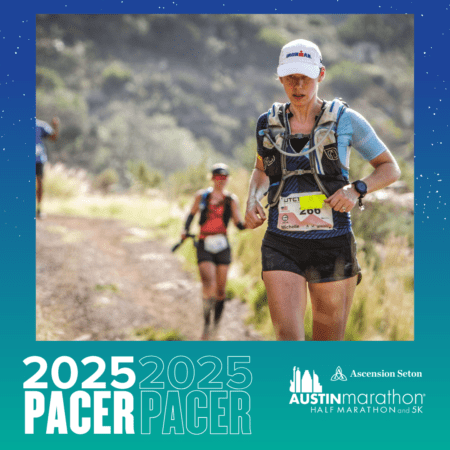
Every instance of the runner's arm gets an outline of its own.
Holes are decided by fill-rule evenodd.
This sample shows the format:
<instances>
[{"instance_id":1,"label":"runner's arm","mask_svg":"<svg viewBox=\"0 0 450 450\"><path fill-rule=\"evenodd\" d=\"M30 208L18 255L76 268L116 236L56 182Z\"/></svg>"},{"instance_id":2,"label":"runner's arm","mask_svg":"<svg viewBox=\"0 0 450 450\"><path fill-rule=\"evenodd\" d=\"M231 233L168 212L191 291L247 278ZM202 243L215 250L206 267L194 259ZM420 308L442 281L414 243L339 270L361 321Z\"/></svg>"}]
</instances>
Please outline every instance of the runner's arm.
<instances>
[{"instance_id":1,"label":"runner's arm","mask_svg":"<svg viewBox=\"0 0 450 450\"><path fill-rule=\"evenodd\" d=\"M53 132L49 137L50 140L55 141L58 139L59 135L59 129L60 121L58 117L56 115L54 118L53 116L52 122Z\"/></svg>"},{"instance_id":2,"label":"runner's arm","mask_svg":"<svg viewBox=\"0 0 450 450\"><path fill-rule=\"evenodd\" d=\"M185 239L187 234L189 233L189 229L193 219L195 215L199 210L200 203L203 192L204 191L198 191L195 198L194 202L192 206L189 214L186 220L184 228L182 232L181 239Z\"/></svg>"},{"instance_id":3,"label":"runner's arm","mask_svg":"<svg viewBox=\"0 0 450 450\"><path fill-rule=\"evenodd\" d=\"M396 161L388 149L386 151L371 160L370 163L375 169L370 175L361 179L367 186L367 194L383 188L391 184L399 179L401 172ZM357 202L359 197L359 193L355 189L352 183L340 189L324 201L327 203L336 211L341 211L344 207L346 212L351 211Z\"/></svg>"},{"instance_id":4,"label":"runner's arm","mask_svg":"<svg viewBox=\"0 0 450 450\"><path fill-rule=\"evenodd\" d=\"M341 128L340 133L351 133L352 137L352 145L364 159L368 160L375 170L369 175L361 180L366 183L368 193L381 189L391 184L399 179L401 172L395 159L369 123L362 115L352 109L348 109L344 118L340 123ZM337 211L341 211L343 207L348 213L352 209L358 201L359 195L352 184L350 184L340 189L324 201Z\"/></svg>"},{"instance_id":5,"label":"runner's arm","mask_svg":"<svg viewBox=\"0 0 450 450\"><path fill-rule=\"evenodd\" d=\"M369 162L376 169L369 175L361 180L366 183L368 189L368 193L384 188L396 181L400 178L401 171L395 159L389 150L387 150Z\"/></svg>"},{"instance_id":6,"label":"runner's arm","mask_svg":"<svg viewBox=\"0 0 450 450\"><path fill-rule=\"evenodd\" d=\"M232 217L233 222L235 225L239 230L243 230L247 228L245 222L243 222L239 206L239 202L238 198L234 195L232 195L231 207Z\"/></svg>"},{"instance_id":7,"label":"runner's arm","mask_svg":"<svg viewBox=\"0 0 450 450\"><path fill-rule=\"evenodd\" d=\"M252 229L256 228L262 225L266 219L264 209L260 202L266 193L269 187L269 177L265 174L263 162L261 156L257 155L255 167L252 174L250 182L245 219L246 227Z\"/></svg>"}]
</instances>

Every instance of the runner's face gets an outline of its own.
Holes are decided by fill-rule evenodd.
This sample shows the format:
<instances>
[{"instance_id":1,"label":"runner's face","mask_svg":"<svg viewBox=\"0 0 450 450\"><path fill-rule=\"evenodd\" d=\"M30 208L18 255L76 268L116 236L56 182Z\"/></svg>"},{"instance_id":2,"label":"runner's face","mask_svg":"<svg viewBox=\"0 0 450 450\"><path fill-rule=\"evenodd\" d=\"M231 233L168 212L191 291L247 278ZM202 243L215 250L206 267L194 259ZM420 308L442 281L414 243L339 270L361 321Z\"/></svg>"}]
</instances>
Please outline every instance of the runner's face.
<instances>
[{"instance_id":1,"label":"runner's face","mask_svg":"<svg viewBox=\"0 0 450 450\"><path fill-rule=\"evenodd\" d=\"M221 189L223 189L227 183L228 179L229 178L225 175L214 175L212 178L213 181L216 188Z\"/></svg>"},{"instance_id":2,"label":"runner's face","mask_svg":"<svg viewBox=\"0 0 450 450\"><path fill-rule=\"evenodd\" d=\"M315 99L318 89L318 85L322 80L324 76L324 72L322 70L319 77L315 79L310 78L305 75L299 74L294 74L283 77L280 77L280 81L283 86L288 97L292 105L297 106L305 106Z\"/></svg>"}]
</instances>

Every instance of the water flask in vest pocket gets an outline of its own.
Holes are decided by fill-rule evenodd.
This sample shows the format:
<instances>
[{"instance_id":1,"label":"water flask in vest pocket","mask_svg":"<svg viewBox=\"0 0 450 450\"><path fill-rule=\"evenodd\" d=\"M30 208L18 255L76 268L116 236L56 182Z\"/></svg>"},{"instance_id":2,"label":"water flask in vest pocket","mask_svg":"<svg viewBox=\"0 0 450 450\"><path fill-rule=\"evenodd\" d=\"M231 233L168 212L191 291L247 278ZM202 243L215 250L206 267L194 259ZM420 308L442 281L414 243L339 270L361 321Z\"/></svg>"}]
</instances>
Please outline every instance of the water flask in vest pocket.
<instances>
[{"instance_id":1,"label":"water flask in vest pocket","mask_svg":"<svg viewBox=\"0 0 450 450\"><path fill-rule=\"evenodd\" d=\"M277 176L281 176L282 172L281 169L281 160L280 162L281 157L280 153L276 150L269 150L269 151L265 149L263 153L262 158L264 166L264 170L266 174L270 177Z\"/></svg>"},{"instance_id":2,"label":"water flask in vest pocket","mask_svg":"<svg viewBox=\"0 0 450 450\"><path fill-rule=\"evenodd\" d=\"M279 188L279 183L278 183L271 185L268 190L267 199L269 205L273 203L275 198L275 195Z\"/></svg>"}]
</instances>

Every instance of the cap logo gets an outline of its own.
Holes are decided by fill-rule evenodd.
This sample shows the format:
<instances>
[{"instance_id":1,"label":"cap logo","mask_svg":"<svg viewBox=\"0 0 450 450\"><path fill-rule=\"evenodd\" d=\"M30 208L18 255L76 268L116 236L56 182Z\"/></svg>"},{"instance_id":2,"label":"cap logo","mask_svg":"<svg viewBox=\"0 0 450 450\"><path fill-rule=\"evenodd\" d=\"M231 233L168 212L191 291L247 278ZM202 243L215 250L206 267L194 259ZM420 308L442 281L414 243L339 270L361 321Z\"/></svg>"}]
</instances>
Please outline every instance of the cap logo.
<instances>
[{"instance_id":1,"label":"cap logo","mask_svg":"<svg viewBox=\"0 0 450 450\"><path fill-rule=\"evenodd\" d=\"M305 57L311 59L312 59L311 55L308 53L306 53L301 50L300 52L290 53L286 55L286 58L297 56L300 57Z\"/></svg>"}]
</instances>

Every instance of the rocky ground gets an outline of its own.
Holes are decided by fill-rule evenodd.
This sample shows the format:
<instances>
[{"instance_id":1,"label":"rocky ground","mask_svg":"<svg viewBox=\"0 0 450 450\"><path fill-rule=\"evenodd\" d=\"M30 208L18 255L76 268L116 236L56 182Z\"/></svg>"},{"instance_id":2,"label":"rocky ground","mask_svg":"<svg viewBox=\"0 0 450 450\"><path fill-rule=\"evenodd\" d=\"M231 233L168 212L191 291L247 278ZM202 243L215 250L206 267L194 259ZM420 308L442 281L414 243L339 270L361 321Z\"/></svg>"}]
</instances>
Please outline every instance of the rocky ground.
<instances>
[{"instance_id":1,"label":"rocky ground","mask_svg":"<svg viewBox=\"0 0 450 450\"><path fill-rule=\"evenodd\" d=\"M199 340L202 330L201 284L183 270L181 262L165 243L149 240L145 230L128 227L119 221L99 219L50 215L36 222L36 315L37 340L137 340L136 330L146 327L164 331L175 330L186 340ZM261 336L244 322L248 314L248 306L237 299L227 301L223 318L215 339L232 341L261 340Z\"/></svg>"}]
</instances>

